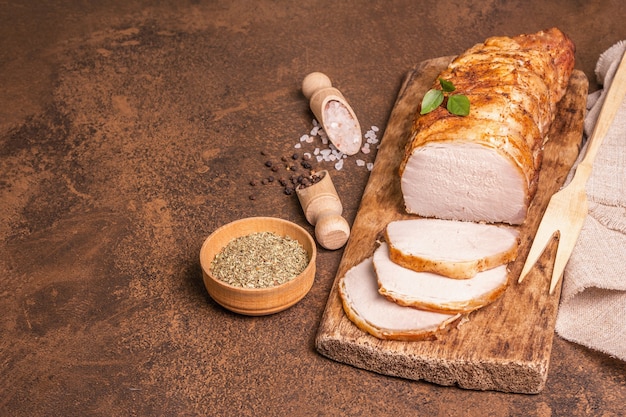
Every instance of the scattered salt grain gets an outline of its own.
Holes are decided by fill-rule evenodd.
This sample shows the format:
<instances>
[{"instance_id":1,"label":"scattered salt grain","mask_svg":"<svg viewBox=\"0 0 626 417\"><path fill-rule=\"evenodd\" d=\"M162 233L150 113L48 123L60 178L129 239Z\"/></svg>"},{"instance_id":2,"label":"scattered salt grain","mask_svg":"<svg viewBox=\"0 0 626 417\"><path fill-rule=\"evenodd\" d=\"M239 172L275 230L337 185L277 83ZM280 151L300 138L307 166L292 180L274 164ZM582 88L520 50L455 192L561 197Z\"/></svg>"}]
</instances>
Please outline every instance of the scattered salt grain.
<instances>
[{"instance_id":1,"label":"scattered salt grain","mask_svg":"<svg viewBox=\"0 0 626 417\"><path fill-rule=\"evenodd\" d=\"M311 159L314 157L317 163L333 163L336 170L341 170L344 166L344 159L348 159L348 155L340 151L333 143L329 141L328 136L320 124L316 119L312 119L312 127L309 133L301 136L299 142L293 147L304 150L307 144L315 143L316 146L309 152L304 152L303 155L307 158ZM363 155L367 155L371 153L373 149L378 149L378 145L379 141L376 134L379 130L377 126L372 126L363 136L363 145L360 150ZM369 163L364 159L355 159L357 167L366 167L370 172L373 168L373 163ZM340 123L336 122L332 125L339 128Z\"/></svg>"},{"instance_id":2,"label":"scattered salt grain","mask_svg":"<svg viewBox=\"0 0 626 417\"><path fill-rule=\"evenodd\" d=\"M366 134L366 143L373 144L375 144L379 142L378 138L375 135L371 136L373 135L367 136Z\"/></svg>"},{"instance_id":3,"label":"scattered salt grain","mask_svg":"<svg viewBox=\"0 0 626 417\"><path fill-rule=\"evenodd\" d=\"M375 126L372 126L372 128L366 132L364 136L366 140L366 143L373 144L377 144L379 141L376 133L379 129Z\"/></svg>"}]
</instances>

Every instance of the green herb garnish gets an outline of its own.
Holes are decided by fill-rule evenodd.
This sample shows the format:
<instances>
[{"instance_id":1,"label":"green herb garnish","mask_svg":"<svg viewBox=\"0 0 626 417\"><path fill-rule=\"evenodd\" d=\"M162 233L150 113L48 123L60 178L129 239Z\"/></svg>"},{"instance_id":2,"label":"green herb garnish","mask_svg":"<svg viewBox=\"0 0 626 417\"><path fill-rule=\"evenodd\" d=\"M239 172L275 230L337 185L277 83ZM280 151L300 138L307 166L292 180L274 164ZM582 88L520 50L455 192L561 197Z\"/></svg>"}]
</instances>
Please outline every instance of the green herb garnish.
<instances>
[{"instance_id":1,"label":"green herb garnish","mask_svg":"<svg viewBox=\"0 0 626 417\"><path fill-rule=\"evenodd\" d=\"M455 88L452 82L439 78L439 82L442 89L430 89L424 96L422 102L420 114L425 114L429 113L438 107L444 102L444 98L447 96L446 109L452 114L460 116L465 116L469 115L470 105L469 99L465 95L459 94L449 94L455 91Z\"/></svg>"}]
</instances>

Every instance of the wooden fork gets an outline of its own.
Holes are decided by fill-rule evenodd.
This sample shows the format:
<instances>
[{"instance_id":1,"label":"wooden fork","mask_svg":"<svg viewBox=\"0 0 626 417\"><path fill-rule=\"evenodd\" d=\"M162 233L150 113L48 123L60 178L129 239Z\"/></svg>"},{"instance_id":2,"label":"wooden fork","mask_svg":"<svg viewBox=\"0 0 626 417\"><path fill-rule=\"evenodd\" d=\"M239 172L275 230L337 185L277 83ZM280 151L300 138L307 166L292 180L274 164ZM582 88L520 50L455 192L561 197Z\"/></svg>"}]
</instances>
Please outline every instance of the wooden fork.
<instances>
[{"instance_id":1,"label":"wooden fork","mask_svg":"<svg viewBox=\"0 0 626 417\"><path fill-rule=\"evenodd\" d=\"M624 54L610 86L592 134L588 140L587 149L584 157L577 167L572 181L565 187L553 195L543 216L527 258L517 283L521 283L545 249L548 243L556 234L559 238L549 291L551 295L561 277L573 250L588 212L588 205L585 187L592 170L593 163L599 148L626 94L626 54Z\"/></svg>"}]
</instances>

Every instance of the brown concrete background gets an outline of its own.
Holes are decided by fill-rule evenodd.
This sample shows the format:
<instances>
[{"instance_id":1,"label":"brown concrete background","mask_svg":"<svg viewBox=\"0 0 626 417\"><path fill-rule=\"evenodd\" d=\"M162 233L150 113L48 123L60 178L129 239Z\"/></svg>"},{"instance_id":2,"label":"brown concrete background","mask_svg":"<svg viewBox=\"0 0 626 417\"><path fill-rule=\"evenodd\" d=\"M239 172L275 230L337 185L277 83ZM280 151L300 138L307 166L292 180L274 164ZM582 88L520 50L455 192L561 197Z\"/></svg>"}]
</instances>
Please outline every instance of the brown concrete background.
<instances>
[{"instance_id":1,"label":"brown concrete background","mask_svg":"<svg viewBox=\"0 0 626 417\"><path fill-rule=\"evenodd\" d=\"M247 182L267 175L261 150L272 157L291 154L299 137L309 131L312 116L298 88L303 77L313 70L325 71L352 104L363 127L384 127L404 73L422 59L455 54L490 35L513 35L558 25L577 43L577 67L591 77L598 54L626 35L626 10L619 1L362 1L167 1L155 2L132 0L25 2L9 0L0 5L0 416L287 415L619 416L626 412L626 364L555 337L549 380L543 393L532 396L470 391L381 376L327 360L315 352L313 341L342 252L320 250L315 286L304 300L287 311L258 319L234 315L217 306L204 292L197 254L204 238L218 226L241 217L264 215L283 217L308 227L295 197L283 195L279 186L250 187ZM344 170L332 173L350 222L354 219L368 175L365 169L349 163Z\"/></svg>"}]
</instances>

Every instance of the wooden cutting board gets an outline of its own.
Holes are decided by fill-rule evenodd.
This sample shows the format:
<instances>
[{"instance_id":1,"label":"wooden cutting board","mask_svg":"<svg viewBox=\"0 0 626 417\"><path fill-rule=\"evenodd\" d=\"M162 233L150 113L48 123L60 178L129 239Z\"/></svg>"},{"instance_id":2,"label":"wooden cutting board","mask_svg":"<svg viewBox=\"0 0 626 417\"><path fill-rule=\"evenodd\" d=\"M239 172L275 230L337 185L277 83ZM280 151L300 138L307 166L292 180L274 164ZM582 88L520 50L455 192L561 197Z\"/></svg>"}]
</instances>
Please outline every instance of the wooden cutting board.
<instances>
[{"instance_id":1,"label":"wooden cutting board","mask_svg":"<svg viewBox=\"0 0 626 417\"><path fill-rule=\"evenodd\" d=\"M422 380L446 386L453 385L468 389L526 393L538 393L543 389L547 377L559 299L560 285L553 296L547 296L556 244L550 245L535 268L521 285L517 281L543 212L551 195L560 188L579 152L582 138L582 125L589 82L582 71L574 70L567 94L560 103L557 117L550 130L536 196L531 205L527 220L520 228L521 244L519 257L510 266L509 286L503 296L492 304L470 314L464 322L432 341L405 342L380 340L358 329L344 313L337 288L338 280L352 267L371 255L388 221L409 217L404 210L398 171L415 113L423 95L430 87L440 71L447 66L452 57L444 57L422 62L408 73L396 101L387 126L347 244L316 337L316 348L322 355L340 362L382 374L416 380Z\"/></svg>"}]
</instances>

